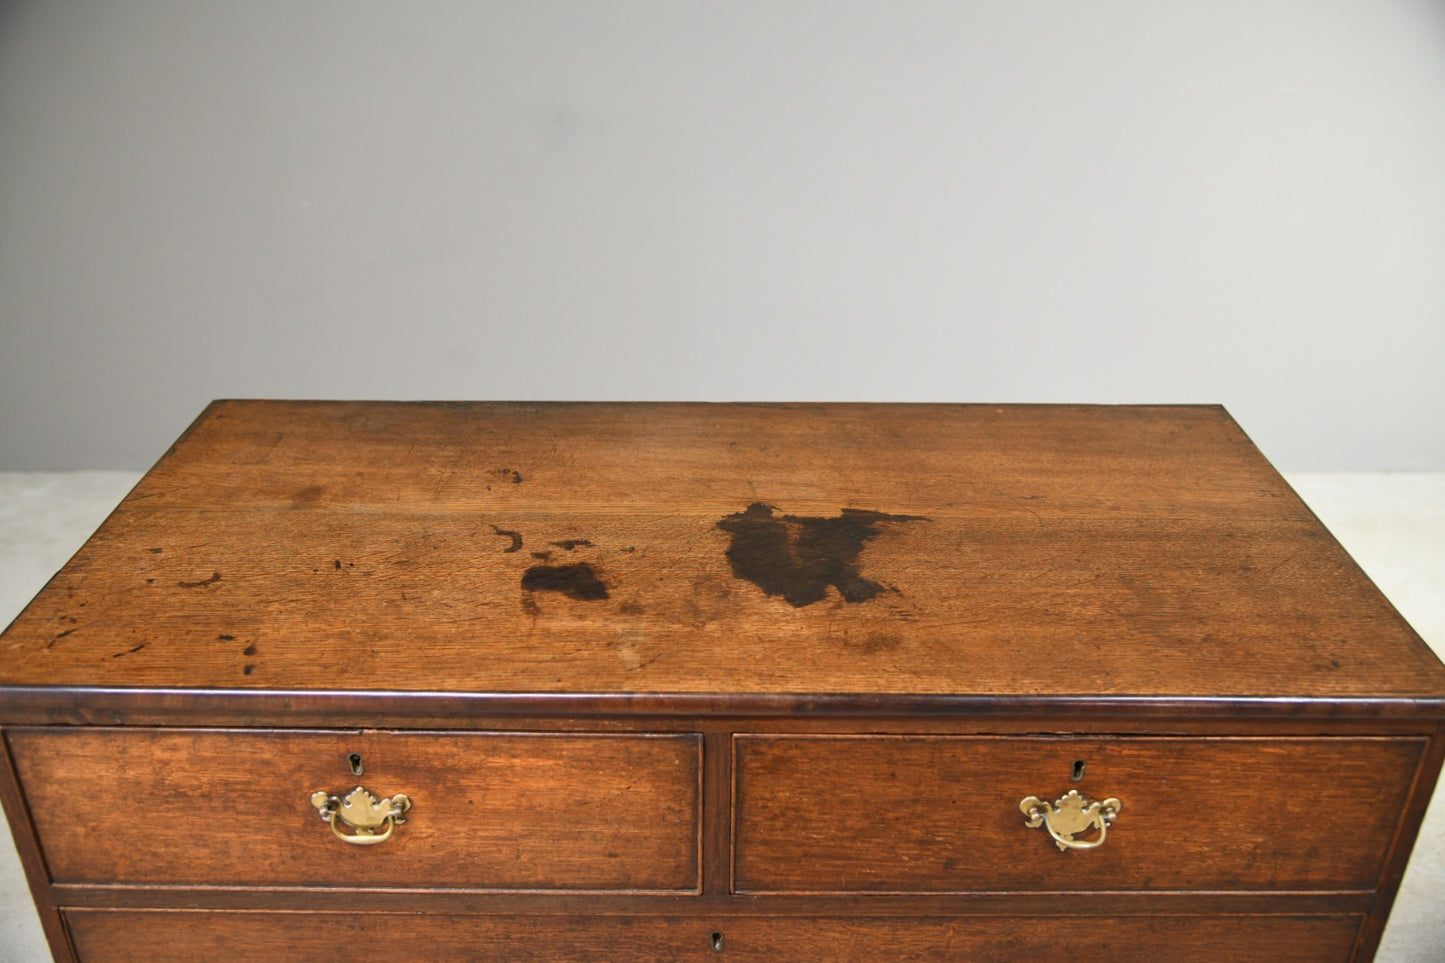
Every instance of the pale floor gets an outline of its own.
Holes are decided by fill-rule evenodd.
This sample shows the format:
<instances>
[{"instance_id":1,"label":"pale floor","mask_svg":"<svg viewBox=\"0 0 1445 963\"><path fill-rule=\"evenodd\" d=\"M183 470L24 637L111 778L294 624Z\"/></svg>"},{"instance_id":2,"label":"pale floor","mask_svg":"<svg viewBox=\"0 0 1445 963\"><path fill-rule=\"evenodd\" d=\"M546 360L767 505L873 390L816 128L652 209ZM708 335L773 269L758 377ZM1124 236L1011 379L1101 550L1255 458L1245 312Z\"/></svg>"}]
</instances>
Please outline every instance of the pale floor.
<instances>
[{"instance_id":1,"label":"pale floor","mask_svg":"<svg viewBox=\"0 0 1445 963\"><path fill-rule=\"evenodd\" d=\"M1288 479L1415 628L1438 652L1445 651L1445 474L1330 474L1291 474ZM0 473L0 624L7 624L76 549L137 480L137 472L74 472L70 473ZM1445 793L1437 792L1398 898L1378 959L1395 963L1436 963L1445 959L1445 827ZM49 958L10 836L0 832L0 961L25 963Z\"/></svg>"}]
</instances>

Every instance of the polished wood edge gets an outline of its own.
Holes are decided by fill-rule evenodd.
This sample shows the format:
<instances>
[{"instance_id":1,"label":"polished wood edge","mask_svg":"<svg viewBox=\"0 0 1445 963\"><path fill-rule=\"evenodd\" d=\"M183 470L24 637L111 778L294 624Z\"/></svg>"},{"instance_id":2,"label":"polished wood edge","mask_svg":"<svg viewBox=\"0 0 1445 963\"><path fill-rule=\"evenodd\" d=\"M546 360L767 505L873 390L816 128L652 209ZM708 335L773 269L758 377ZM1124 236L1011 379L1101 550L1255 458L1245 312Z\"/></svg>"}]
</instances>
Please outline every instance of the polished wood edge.
<instances>
[{"instance_id":1,"label":"polished wood edge","mask_svg":"<svg viewBox=\"0 0 1445 963\"><path fill-rule=\"evenodd\" d=\"M710 896L489 893L448 890L366 890L228 889L189 887L90 887L66 884L54 887L61 910L222 910L237 911L461 913L482 915L647 916L714 916L793 917L1065 916L1366 915L1372 903L1372 894L1356 892L1078 892L1061 901L1057 893L871 894L867 896L725 895Z\"/></svg>"},{"instance_id":2,"label":"polished wood edge","mask_svg":"<svg viewBox=\"0 0 1445 963\"><path fill-rule=\"evenodd\" d=\"M674 733L679 735L691 735L694 743L696 775L696 792L694 808L695 859L694 886L690 895L697 897L707 892L706 861L709 828L708 769L710 763L709 734L698 732L688 733ZM656 737L664 737L673 733L650 733Z\"/></svg>"},{"instance_id":3,"label":"polished wood edge","mask_svg":"<svg viewBox=\"0 0 1445 963\"><path fill-rule=\"evenodd\" d=\"M354 724L403 726L411 718L447 718L456 727L475 717L527 716L624 717L648 715L714 717L795 716L799 717L898 716L942 718L1045 716L1065 721L1139 717L1215 719L1264 718L1445 720L1445 696L1307 699L1245 696L1034 696L825 693L599 693L513 692L459 693L412 691L260 690L46 686L0 686L0 724L135 725L149 722L182 724L201 720L263 726L290 725L308 718L331 720L332 727Z\"/></svg>"},{"instance_id":4,"label":"polished wood edge","mask_svg":"<svg viewBox=\"0 0 1445 963\"><path fill-rule=\"evenodd\" d=\"M355 409L365 406L388 407L440 407L464 409L533 409L542 408L603 409L688 408L701 409L718 408L791 410L796 409L969 409L1006 408L1014 410L1064 410L1073 411L1102 409L1167 410L1190 410L1216 413L1233 422L1224 405L1216 403L1085 403L1023 402L827 401L780 400L776 401L620 400L615 401L539 400L454 400L315 399L248 398L247 397L212 399L197 421L217 410L235 406L344 406Z\"/></svg>"},{"instance_id":5,"label":"polished wood edge","mask_svg":"<svg viewBox=\"0 0 1445 963\"><path fill-rule=\"evenodd\" d=\"M738 732L729 732L728 737L728 765L729 775L727 804L728 808L728 849L718 851L716 861L725 866L727 892L736 898L740 896L736 886L736 866L737 854L736 850L738 799Z\"/></svg>"},{"instance_id":6,"label":"polished wood edge","mask_svg":"<svg viewBox=\"0 0 1445 963\"><path fill-rule=\"evenodd\" d=\"M1377 888L1376 905L1367 918L1358 938L1354 959L1371 960L1376 953L1426 813L1433 796L1445 759L1445 725L1441 725L1424 751L1405 807L1389 849Z\"/></svg>"},{"instance_id":7,"label":"polished wood edge","mask_svg":"<svg viewBox=\"0 0 1445 963\"><path fill-rule=\"evenodd\" d=\"M57 962L72 961L76 958L66 925L55 901L49 883L50 875L37 841L28 806L21 790L9 744L8 733L0 729L0 803L6 814L24 873L52 955Z\"/></svg>"}]
</instances>

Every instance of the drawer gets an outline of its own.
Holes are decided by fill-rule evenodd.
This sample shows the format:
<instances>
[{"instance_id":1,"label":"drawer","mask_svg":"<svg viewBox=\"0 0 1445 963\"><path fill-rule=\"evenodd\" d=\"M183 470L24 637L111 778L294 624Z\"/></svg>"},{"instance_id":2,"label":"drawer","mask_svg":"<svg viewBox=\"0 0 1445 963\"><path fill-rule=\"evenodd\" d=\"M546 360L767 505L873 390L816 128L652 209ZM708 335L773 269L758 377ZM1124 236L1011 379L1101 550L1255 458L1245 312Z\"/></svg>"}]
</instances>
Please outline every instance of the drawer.
<instances>
[{"instance_id":1,"label":"drawer","mask_svg":"<svg viewBox=\"0 0 1445 963\"><path fill-rule=\"evenodd\" d=\"M428 961L628 961L808 960L1015 961L1042 963L1100 959L1211 963L1268 960L1272 963L1320 963L1349 960L1361 919L1353 916L1154 917L1096 918L1047 917L879 918L758 918L500 917L386 913L353 914L222 911L158 912L75 910L65 914L81 963L162 963L214 959L304 963L347 957L417 959L422 945ZM721 953L714 949L714 935L721 937Z\"/></svg>"},{"instance_id":2,"label":"drawer","mask_svg":"<svg viewBox=\"0 0 1445 963\"><path fill-rule=\"evenodd\" d=\"M131 730L11 729L8 740L49 872L56 883L239 886L434 888L695 893L700 885L700 737L694 735ZM358 784L382 798L404 793L412 802L403 822L379 845L357 845L337 838L310 799L317 790L343 797ZM353 775L349 755L359 754L362 774Z\"/></svg>"},{"instance_id":3,"label":"drawer","mask_svg":"<svg viewBox=\"0 0 1445 963\"><path fill-rule=\"evenodd\" d=\"M762 892L1177 891L1374 890L1426 743L1420 738L1052 738L756 735L735 737L733 889L737 892ZM1053 803L1073 789L1091 801L1118 798L1122 809L1097 849L1061 851L1043 828L1027 828L1019 802L1031 795ZM1065 839L1098 841L1096 830Z\"/></svg>"}]
</instances>

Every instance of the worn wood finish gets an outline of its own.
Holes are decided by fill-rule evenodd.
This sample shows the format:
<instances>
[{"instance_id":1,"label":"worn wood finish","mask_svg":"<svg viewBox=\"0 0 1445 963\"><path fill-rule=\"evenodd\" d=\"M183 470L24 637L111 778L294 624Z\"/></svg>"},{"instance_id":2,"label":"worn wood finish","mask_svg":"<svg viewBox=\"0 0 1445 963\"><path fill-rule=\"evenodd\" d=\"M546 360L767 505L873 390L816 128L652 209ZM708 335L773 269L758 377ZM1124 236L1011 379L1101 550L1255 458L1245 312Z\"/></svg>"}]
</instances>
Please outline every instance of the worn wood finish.
<instances>
[{"instance_id":1,"label":"worn wood finish","mask_svg":"<svg viewBox=\"0 0 1445 963\"><path fill-rule=\"evenodd\" d=\"M17 850L18 855L46 938L57 961L69 960L71 954L68 935L49 884L49 875L35 841L35 833L8 748L4 743L4 730L0 728L0 802L3 806Z\"/></svg>"},{"instance_id":2,"label":"worn wood finish","mask_svg":"<svg viewBox=\"0 0 1445 963\"><path fill-rule=\"evenodd\" d=\"M737 744L734 887L739 892L907 892L1152 890L1374 890L1424 748L1424 739L1030 739L1026 738L739 736ZM1117 796L1124 806L1104 845L1092 852L1060 852L1043 829L1025 829L1017 803L1031 794L1051 802L1073 788L1094 801ZM1072 779L1077 762L1085 763L1082 779Z\"/></svg>"},{"instance_id":3,"label":"worn wood finish","mask_svg":"<svg viewBox=\"0 0 1445 963\"><path fill-rule=\"evenodd\" d=\"M0 789L58 959L94 960L367 956L438 959L1369 959L1445 753L1445 669L1219 407L215 402L0 638L0 720L13 770L0 771ZM1125 802L1103 848L1063 854L1017 810L1023 795L1055 798L1071 788ZM377 848L335 840L308 801L315 789L341 794L356 785L415 800L406 824Z\"/></svg>"},{"instance_id":4,"label":"worn wood finish","mask_svg":"<svg viewBox=\"0 0 1445 963\"><path fill-rule=\"evenodd\" d=\"M695 736L619 736L386 733L225 732L21 729L8 737L52 877L56 882L306 887L441 888L696 892L699 886L700 742ZM359 783L380 796L406 793L414 806L388 842L363 850L335 839L308 800L316 789L342 796ZM364 774L351 775L346 758L353 751L363 757Z\"/></svg>"},{"instance_id":5,"label":"worn wood finish","mask_svg":"<svg viewBox=\"0 0 1445 963\"><path fill-rule=\"evenodd\" d=\"M305 963L347 955L414 960L423 945L426 959L436 961L678 961L757 960L863 961L884 960L951 961L966 959L1028 963L1068 962L1095 958L1124 961L1172 960L1181 963L1268 960L1272 963L1323 963L1348 960L1359 923L1359 917L1253 917L1223 918L1175 916L1116 919L1080 917L907 919L827 918L811 920L700 916L696 918L480 917L383 914L152 913L75 911L67 915L83 959L97 963L160 963L215 958ZM721 935L722 951L713 949L713 936Z\"/></svg>"},{"instance_id":6,"label":"worn wood finish","mask_svg":"<svg viewBox=\"0 0 1445 963\"><path fill-rule=\"evenodd\" d=\"M214 405L0 640L0 684L508 692L1162 695L1309 698L1445 697L1440 664L1219 408L917 406L355 405L233 402Z\"/></svg>"},{"instance_id":7,"label":"worn wood finish","mask_svg":"<svg viewBox=\"0 0 1445 963\"><path fill-rule=\"evenodd\" d=\"M1372 959L1381 940L1413 847L1432 797L1440 773L1445 762L1445 724L1437 724L1425 756L1419 768L1388 853L1385 871L1377 888L1378 896L1374 910L1368 917L1357 946L1357 959Z\"/></svg>"}]
</instances>

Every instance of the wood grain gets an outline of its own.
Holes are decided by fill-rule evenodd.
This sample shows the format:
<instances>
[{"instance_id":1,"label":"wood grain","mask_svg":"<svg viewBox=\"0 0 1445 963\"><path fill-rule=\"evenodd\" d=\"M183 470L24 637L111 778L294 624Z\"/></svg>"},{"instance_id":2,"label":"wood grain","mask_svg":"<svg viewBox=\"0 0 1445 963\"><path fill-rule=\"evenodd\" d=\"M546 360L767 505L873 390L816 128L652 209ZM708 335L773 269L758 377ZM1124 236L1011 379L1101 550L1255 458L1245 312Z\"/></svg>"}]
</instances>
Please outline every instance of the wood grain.
<instances>
[{"instance_id":1,"label":"wood grain","mask_svg":"<svg viewBox=\"0 0 1445 963\"><path fill-rule=\"evenodd\" d=\"M1430 699L1445 710L1445 670L1220 408L1018 406L418 405L233 402L215 404L0 639L0 685L529 693L814 693ZM736 518L768 505L777 551L739 564ZM829 555L828 526L869 511L913 520L877 522L844 560ZM820 593L767 594L782 576L817 579ZM587 591L545 588L569 571ZM851 603L839 584L877 586Z\"/></svg>"},{"instance_id":2,"label":"wood grain","mask_svg":"<svg viewBox=\"0 0 1445 963\"><path fill-rule=\"evenodd\" d=\"M884 736L759 736L736 737L734 889L739 892L896 892L1177 890L1234 891L1375 890L1425 746L1424 739L1051 739ZM1017 804L1028 795L1054 801L1072 788L1094 801L1116 796L1124 805L1103 846L1091 851L1060 852L1043 829L1027 829ZM1082 780L1071 779L1077 761L1085 763Z\"/></svg>"},{"instance_id":3,"label":"wood grain","mask_svg":"<svg viewBox=\"0 0 1445 963\"><path fill-rule=\"evenodd\" d=\"M245 886L698 892L700 876L700 741L696 736L269 732L126 730L11 730L9 742L52 879L64 883ZM414 802L406 822L382 845L358 848L335 839L308 800L317 789L341 796L359 783L381 797L405 792ZM346 756L361 753L365 773L352 776Z\"/></svg>"},{"instance_id":4,"label":"wood grain","mask_svg":"<svg viewBox=\"0 0 1445 963\"><path fill-rule=\"evenodd\" d=\"M1170 916L1117 919L1083 917L874 919L729 917L697 918L481 917L387 914L290 914L227 912L159 913L70 911L67 917L83 963L163 963L212 958L302 963L344 957L419 959L442 961L688 961L750 960L867 961L885 960L950 961L965 959L1043 963L1096 959L1190 963L1268 960L1272 963L1324 963L1350 960L1359 917L1214 917ZM712 949L713 934L721 934L723 950Z\"/></svg>"}]
</instances>

